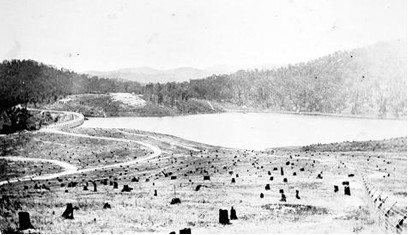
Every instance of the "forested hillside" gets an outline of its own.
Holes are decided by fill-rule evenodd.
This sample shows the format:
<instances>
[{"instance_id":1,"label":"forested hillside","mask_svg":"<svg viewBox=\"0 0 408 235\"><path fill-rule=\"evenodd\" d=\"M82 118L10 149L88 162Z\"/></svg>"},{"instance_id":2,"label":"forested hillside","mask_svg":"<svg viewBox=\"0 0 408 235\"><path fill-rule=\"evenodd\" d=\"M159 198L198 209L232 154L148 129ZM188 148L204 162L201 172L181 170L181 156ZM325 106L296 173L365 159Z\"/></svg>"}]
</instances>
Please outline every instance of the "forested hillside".
<instances>
[{"instance_id":1,"label":"forested hillside","mask_svg":"<svg viewBox=\"0 0 408 235\"><path fill-rule=\"evenodd\" d=\"M205 79L191 80L189 84L180 84L170 95L178 94L201 99L215 100L221 102L231 102L237 105L251 107L256 107L274 110L333 113L386 117L393 117L406 116L406 80L407 74L406 61L406 42L395 41L388 43L380 43L364 48L347 51L338 52L309 62L286 66L275 70L254 71L239 71L230 75L213 76ZM166 90L158 94L158 101L170 98ZM150 94L152 90L157 92L158 88L149 88L145 93ZM181 91L176 89L185 87L189 89Z\"/></svg>"},{"instance_id":2,"label":"forested hillside","mask_svg":"<svg viewBox=\"0 0 408 235\"><path fill-rule=\"evenodd\" d=\"M3 61L0 65L0 132L4 122L8 127L8 131L27 129L30 114L26 110L27 105L35 105L39 103L51 103L67 95L73 94L94 93L101 93L121 91L124 92L140 92L141 88L140 84L135 82L114 80L110 79L102 79L95 77L91 77L63 69L59 69L30 60L14 60L10 61Z\"/></svg>"},{"instance_id":3,"label":"forested hillside","mask_svg":"<svg viewBox=\"0 0 408 235\"><path fill-rule=\"evenodd\" d=\"M104 79L46 65L30 60L19 60L5 61L0 64L0 124L7 122L24 130L27 112L24 111L27 104L33 105L51 103L68 95L92 93L97 94L103 94L111 92L132 92L143 95L144 99L156 109L171 107L176 114L208 112L208 107L198 109L190 105L189 100L207 100L230 104L241 107L247 107L274 111L314 112L384 117L397 117L406 116L406 80L407 74L406 41L395 41L379 43L371 46L350 51L342 51L305 63L301 63L271 70L257 70L241 71L228 75L214 75L210 77L179 83L174 82L165 84L151 83L143 86L136 82L113 79ZM205 102L201 102L200 106L208 106Z\"/></svg>"}]
</instances>

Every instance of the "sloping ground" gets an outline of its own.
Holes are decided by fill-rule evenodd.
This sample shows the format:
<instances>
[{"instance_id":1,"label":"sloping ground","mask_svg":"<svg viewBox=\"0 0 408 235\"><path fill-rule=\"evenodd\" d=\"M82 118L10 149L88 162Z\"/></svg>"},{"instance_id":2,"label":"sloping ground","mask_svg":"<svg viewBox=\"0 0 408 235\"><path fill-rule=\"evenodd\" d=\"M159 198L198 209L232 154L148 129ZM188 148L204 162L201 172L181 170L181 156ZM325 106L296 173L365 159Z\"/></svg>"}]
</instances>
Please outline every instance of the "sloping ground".
<instances>
[{"instance_id":1,"label":"sloping ground","mask_svg":"<svg viewBox=\"0 0 408 235\"><path fill-rule=\"evenodd\" d=\"M44 107L42 108L55 110L76 112L88 117L99 117L122 116L170 116L187 114L212 113L222 112L223 110L218 104L212 104L207 101L195 99L175 103L173 107L160 104L161 105L155 104L149 101L145 101L141 96L128 93L111 93L109 94L91 94L71 95L66 98L59 100L52 104L44 105Z\"/></svg>"},{"instance_id":2,"label":"sloping ground","mask_svg":"<svg viewBox=\"0 0 408 235\"><path fill-rule=\"evenodd\" d=\"M17 227L16 211L23 210L31 213L32 222L37 231L43 233L91 233L158 232L167 233L187 227L191 228L193 233L374 233L383 231L377 225L368 208L364 189L359 176L349 177L350 174L357 174L353 169L344 167L339 161L342 153L283 149L264 152L239 150L214 147L155 133L129 130L74 128L70 130L68 135L60 133L35 133L32 139L20 150L16 150L16 155L29 151L44 152L43 157L69 160L68 155L64 156L57 153L47 155L50 150L43 147L51 143L62 155L64 151L75 151L75 158L91 165L117 164L114 168L100 168L90 167L91 171L81 172L47 180L18 182L11 185L0 186L1 194L20 205L21 209L17 209L1 200L2 214L0 223L2 231ZM101 141L100 146L107 150L127 148L119 144L128 140L142 142L160 148L161 154L129 165L120 163L128 161L127 154L112 154L109 162L98 163L99 157L87 157L88 152L95 151L99 148L95 141ZM236 209L238 220L232 220L230 225L219 225L218 220L218 209L230 209L232 205ZM60 217L69 201L80 209L74 211L74 220L65 220ZM354 159L363 164L367 156L364 151L354 154ZM349 181L351 192L350 196L344 194L343 181ZM394 168L406 161L406 153L398 153L404 155L399 161L391 161ZM51 190L34 189L36 183L45 183ZM180 198L182 204L170 205L170 200L175 197ZM120 192L125 184L134 189L130 192ZM281 201L280 189L284 191L286 202ZM112 209L102 209L105 202L111 205ZM96 182L98 192L93 192L92 182ZM339 185L340 192L333 192L334 185ZM395 153L382 156L386 159L393 157ZM118 189L113 189L113 181L119 184ZM398 190L406 190L406 185L401 184ZM204 175L211 176L209 181L203 179ZM379 165L386 166L386 162L377 161ZM73 187L67 186L72 182L77 184ZM406 171L397 173L406 176ZM88 183L88 191L83 189ZM295 197L298 189L299 199ZM130 152L142 152L136 149ZM265 187L269 183L270 191ZM147 157L150 152L143 152ZM73 150L77 145L79 150ZM260 198L262 192L264 197Z\"/></svg>"},{"instance_id":3,"label":"sloping ground","mask_svg":"<svg viewBox=\"0 0 408 235\"><path fill-rule=\"evenodd\" d=\"M28 134L23 144L8 159L44 163L52 163L65 169L58 173L52 173L57 167L46 165L39 168L47 174L39 176L36 170L28 172L34 177L17 172L17 178L0 184L0 190L3 196L0 202L0 228L2 232L14 232L17 227L16 211L30 211L35 230L30 232L53 233L161 232L166 233L188 227L195 233L371 233L385 232L382 225L375 223L377 215L368 206L365 184L358 175L357 164L379 188L392 182L392 186L384 189L396 195L406 202L406 180L395 180L402 176L406 179L406 153L397 148L405 140L399 139L380 141L375 144L381 152L372 150L372 142L340 143L342 152L335 152L330 145L324 146L330 151L320 151L296 148L287 149L282 148L265 151L250 151L213 147L161 134L130 130L77 128L64 131L52 129ZM228 209L233 206L237 212L238 220L231 220L229 225L219 225L218 220L218 209ZM65 220L60 216L68 201L77 207L74 220ZM169 202L176 197L182 202L173 206ZM104 159L102 152L110 150L111 155ZM102 208L106 201L111 205L110 209ZM406 211L406 206L400 204L395 207ZM402 222L402 231L406 231L406 222ZM100 151L98 155L87 156L95 151ZM124 192L125 186L130 186L132 190ZM130 157L134 153L141 154L141 157ZM353 145L359 146L358 152L346 149L356 150ZM131 152L119 152L129 148ZM386 180L373 181L381 177ZM93 184L95 189L87 189ZM400 223L395 220L387 223ZM395 151L386 151L387 147ZM345 182L350 186L346 189ZM391 224L391 229L397 225ZM333 190L337 186L339 191ZM11 166L22 167L16 164Z\"/></svg>"}]
</instances>

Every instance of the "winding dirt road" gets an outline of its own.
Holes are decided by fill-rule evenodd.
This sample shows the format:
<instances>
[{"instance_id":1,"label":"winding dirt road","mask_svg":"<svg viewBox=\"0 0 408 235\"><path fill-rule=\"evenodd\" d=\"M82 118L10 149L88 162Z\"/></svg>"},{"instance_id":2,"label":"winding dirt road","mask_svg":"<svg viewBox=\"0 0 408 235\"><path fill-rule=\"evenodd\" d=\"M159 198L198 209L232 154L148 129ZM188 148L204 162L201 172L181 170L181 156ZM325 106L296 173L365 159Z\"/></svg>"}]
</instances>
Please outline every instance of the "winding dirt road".
<instances>
[{"instance_id":1,"label":"winding dirt road","mask_svg":"<svg viewBox=\"0 0 408 235\"><path fill-rule=\"evenodd\" d=\"M89 168L79 170L76 166L62 161L56 160L36 158L29 158L18 156L14 156L0 157L0 159L3 159L15 161L25 161L42 162L46 162L57 165L63 168L65 170L58 173L42 175L43 176L26 176L19 178L4 181L0 181L0 186L4 184L9 184L17 182L25 181L38 180L46 180L53 179L58 177L63 176L74 174L79 174L94 171L107 169L112 168L117 168L125 166L131 165L151 159L159 156L162 152L160 148L156 146L144 142L133 140L126 139L107 137L93 136L82 134L71 133L62 131L55 129L42 129L41 132L73 136L83 138L98 139L114 141L118 141L138 144L148 148L153 151L150 155L143 157L130 161L108 165Z\"/></svg>"}]
</instances>

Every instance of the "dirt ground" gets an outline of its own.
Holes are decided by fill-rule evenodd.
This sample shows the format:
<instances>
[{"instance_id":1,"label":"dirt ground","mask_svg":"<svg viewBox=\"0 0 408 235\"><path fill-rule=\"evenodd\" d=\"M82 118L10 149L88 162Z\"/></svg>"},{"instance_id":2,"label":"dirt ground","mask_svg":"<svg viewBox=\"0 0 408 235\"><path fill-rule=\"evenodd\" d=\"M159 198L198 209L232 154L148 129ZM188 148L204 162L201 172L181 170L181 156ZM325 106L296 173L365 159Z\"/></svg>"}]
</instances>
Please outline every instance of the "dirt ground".
<instances>
[{"instance_id":1,"label":"dirt ground","mask_svg":"<svg viewBox=\"0 0 408 235\"><path fill-rule=\"evenodd\" d=\"M0 167L6 163L7 173L2 175L0 187L0 228L2 232L12 232L18 229L18 211L29 211L34 229L30 232L47 233L132 233L143 232L167 233L190 227L193 233L384 233L383 226L377 223L375 215L369 206L369 199L356 166L381 190L396 202L395 207L406 212L407 181L406 138L391 140L400 147L381 148L377 150L370 148L355 150L340 149L336 151L330 148L283 148L258 151L224 148L206 145L167 135L133 130L117 129L75 128L61 133L43 132L25 133L27 141L13 152L10 157L31 158L40 159L36 168L18 161L0 160ZM219 209L226 209L230 212L231 207L235 208L238 219L225 226L219 223ZM75 207L73 220L61 218L68 202ZM72 168L41 162L42 159L68 163ZM3 182L6 177L21 177L13 183ZM348 181L351 195L345 195L344 181ZM134 189L129 192L121 192L125 184ZM172 198L179 198L182 203L170 205ZM105 203L110 203L111 209L103 209ZM282 202L281 189L287 200ZM49 176L42 181L43 173ZM335 184L340 189L334 193ZM22 164L28 169L22 172ZM32 178L23 178L28 173ZM204 180L204 176L209 176L209 180ZM94 182L98 188L94 192ZM114 188L115 181L119 187Z\"/></svg>"}]
</instances>

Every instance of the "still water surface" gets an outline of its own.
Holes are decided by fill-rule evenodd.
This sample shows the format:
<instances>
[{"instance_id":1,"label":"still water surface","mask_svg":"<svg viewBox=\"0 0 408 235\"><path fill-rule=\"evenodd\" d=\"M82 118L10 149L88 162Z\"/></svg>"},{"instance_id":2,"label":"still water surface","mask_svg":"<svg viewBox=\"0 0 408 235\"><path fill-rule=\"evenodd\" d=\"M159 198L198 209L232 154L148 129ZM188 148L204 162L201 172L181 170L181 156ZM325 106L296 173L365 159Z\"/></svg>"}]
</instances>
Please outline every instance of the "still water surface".
<instances>
[{"instance_id":1,"label":"still water surface","mask_svg":"<svg viewBox=\"0 0 408 235\"><path fill-rule=\"evenodd\" d=\"M219 146L236 148L261 150L270 147L293 146L299 146L311 144L358 140L380 140L386 138L407 136L407 120L386 120L366 119L314 116L287 114L265 113L223 113L221 114L210 114L170 117L129 117L107 118L92 118L84 123L82 127L117 128L125 128L142 130L168 134L203 143Z\"/></svg>"}]
</instances>

